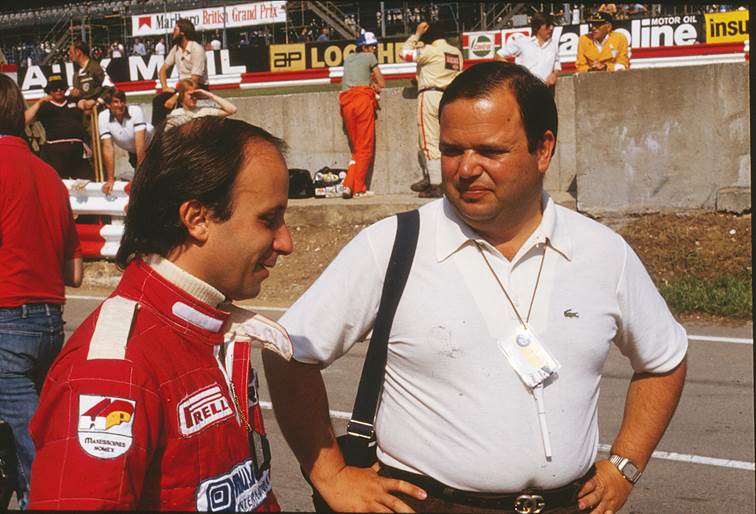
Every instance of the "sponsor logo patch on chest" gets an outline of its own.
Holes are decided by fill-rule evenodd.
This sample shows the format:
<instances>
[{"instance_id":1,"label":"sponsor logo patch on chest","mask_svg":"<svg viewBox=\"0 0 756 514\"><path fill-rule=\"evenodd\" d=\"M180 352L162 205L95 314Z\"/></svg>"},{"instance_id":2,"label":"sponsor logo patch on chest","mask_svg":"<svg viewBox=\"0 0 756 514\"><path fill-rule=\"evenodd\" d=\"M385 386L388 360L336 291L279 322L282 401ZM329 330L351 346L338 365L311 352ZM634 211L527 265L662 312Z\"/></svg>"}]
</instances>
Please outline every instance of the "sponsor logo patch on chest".
<instances>
[{"instance_id":1,"label":"sponsor logo patch on chest","mask_svg":"<svg viewBox=\"0 0 756 514\"><path fill-rule=\"evenodd\" d=\"M206 427L214 423L227 418L233 415L233 410L229 400L223 393L218 385L214 385L197 392L184 399L178 406L179 429L182 435L187 436L197 433Z\"/></svg>"},{"instance_id":2,"label":"sponsor logo patch on chest","mask_svg":"<svg viewBox=\"0 0 756 514\"><path fill-rule=\"evenodd\" d=\"M115 397L82 394L79 398L79 413L78 438L81 448L89 455L104 459L110 459L115 458L127 452L132 443L132 431L136 401Z\"/></svg>"},{"instance_id":3,"label":"sponsor logo patch on chest","mask_svg":"<svg viewBox=\"0 0 756 514\"><path fill-rule=\"evenodd\" d=\"M197 489L196 496L196 502L197 510L206 512L253 511L263 503L271 490L270 476L266 470L259 479L254 476L253 464L249 459L235 466L229 473L214 478L202 481Z\"/></svg>"}]
</instances>

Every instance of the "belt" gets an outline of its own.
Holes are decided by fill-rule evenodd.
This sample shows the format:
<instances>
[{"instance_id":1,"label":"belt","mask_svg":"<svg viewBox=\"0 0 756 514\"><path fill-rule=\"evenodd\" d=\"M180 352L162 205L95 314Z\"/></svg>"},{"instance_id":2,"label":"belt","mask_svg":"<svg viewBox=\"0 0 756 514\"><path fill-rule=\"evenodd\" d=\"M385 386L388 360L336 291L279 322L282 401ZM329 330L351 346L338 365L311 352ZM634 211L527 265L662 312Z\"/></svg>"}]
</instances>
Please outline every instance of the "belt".
<instances>
[{"instance_id":1,"label":"belt","mask_svg":"<svg viewBox=\"0 0 756 514\"><path fill-rule=\"evenodd\" d=\"M395 478L409 482L422 488L432 497L441 498L449 502L478 507L496 508L505 509L520 514L537 514L548 508L576 506L578 493L585 482L595 474L595 465L584 476L564 486L554 489L544 490L529 488L518 493L483 493L460 490L448 486L432 478L391 467L381 463L381 471L391 478Z\"/></svg>"},{"instance_id":2,"label":"belt","mask_svg":"<svg viewBox=\"0 0 756 514\"><path fill-rule=\"evenodd\" d=\"M418 91L418 94L423 93L427 91L435 91L442 92L442 94L445 90L445 88L433 87L425 87L427 88L423 88Z\"/></svg>"}]
</instances>

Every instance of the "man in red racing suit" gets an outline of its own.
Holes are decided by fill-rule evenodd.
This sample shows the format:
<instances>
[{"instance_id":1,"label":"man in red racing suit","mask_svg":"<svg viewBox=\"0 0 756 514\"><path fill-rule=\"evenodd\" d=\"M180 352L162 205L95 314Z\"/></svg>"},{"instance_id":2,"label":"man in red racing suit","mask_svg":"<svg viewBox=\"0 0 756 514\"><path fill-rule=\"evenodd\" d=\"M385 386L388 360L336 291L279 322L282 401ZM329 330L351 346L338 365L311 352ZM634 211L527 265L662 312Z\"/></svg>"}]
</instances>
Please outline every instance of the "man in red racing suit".
<instances>
[{"instance_id":1,"label":"man in red racing suit","mask_svg":"<svg viewBox=\"0 0 756 514\"><path fill-rule=\"evenodd\" d=\"M206 115L157 134L133 180L125 226L115 261L125 271L115 292L81 324L50 368L30 430L37 449L30 490L30 508L83 510L280 511L270 483L270 453L256 392L256 376L250 364L253 343L291 357L291 343L285 331L272 321L234 306L229 301L256 297L279 256L290 254L294 248L284 218L288 194L288 170L282 153L286 143L263 130L239 120Z\"/></svg>"},{"instance_id":2,"label":"man in red racing suit","mask_svg":"<svg viewBox=\"0 0 756 514\"><path fill-rule=\"evenodd\" d=\"M224 297L192 276L181 277L195 282L192 295L139 259L131 262L114 294L89 316L66 345L48 376L39 408L30 428L39 451L34 465L31 508L41 509L236 510L279 511L270 483L270 454L255 390L256 375L250 364L250 340L223 340L229 314L215 307ZM161 271L175 267L167 261L152 256ZM235 404L249 407L238 411Z\"/></svg>"}]
</instances>

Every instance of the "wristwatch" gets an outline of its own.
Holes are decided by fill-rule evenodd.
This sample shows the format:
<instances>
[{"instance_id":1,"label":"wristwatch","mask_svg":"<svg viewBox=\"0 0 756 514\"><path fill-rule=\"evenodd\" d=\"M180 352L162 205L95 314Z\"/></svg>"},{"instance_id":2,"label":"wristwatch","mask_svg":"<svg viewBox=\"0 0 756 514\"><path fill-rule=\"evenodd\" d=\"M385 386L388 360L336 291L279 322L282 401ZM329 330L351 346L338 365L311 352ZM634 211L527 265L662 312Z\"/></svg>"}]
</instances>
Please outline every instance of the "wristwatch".
<instances>
[{"instance_id":1,"label":"wristwatch","mask_svg":"<svg viewBox=\"0 0 756 514\"><path fill-rule=\"evenodd\" d=\"M635 484L641 477L642 473L634 463L627 458L612 453L609 458L609 462L611 462L630 483Z\"/></svg>"}]
</instances>

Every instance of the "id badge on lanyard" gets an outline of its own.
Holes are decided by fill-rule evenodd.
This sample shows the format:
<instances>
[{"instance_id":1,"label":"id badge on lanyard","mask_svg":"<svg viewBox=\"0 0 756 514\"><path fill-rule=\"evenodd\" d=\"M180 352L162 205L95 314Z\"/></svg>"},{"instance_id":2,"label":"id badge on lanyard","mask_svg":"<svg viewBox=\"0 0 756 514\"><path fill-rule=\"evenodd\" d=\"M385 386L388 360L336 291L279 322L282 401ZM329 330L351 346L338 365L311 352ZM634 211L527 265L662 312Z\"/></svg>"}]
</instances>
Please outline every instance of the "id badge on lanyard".
<instances>
[{"instance_id":1,"label":"id badge on lanyard","mask_svg":"<svg viewBox=\"0 0 756 514\"><path fill-rule=\"evenodd\" d=\"M552 454L547 424L543 392L544 382L561 367L557 360L551 355L528 327L531 311L540 279L548 246L547 242L540 264L527 316L524 320L489 262L479 243L478 249L486 264L511 306L520 321L520 326L510 335L497 341L499 349L503 352L508 362L526 386L530 388L535 398L544 451L547 461L551 460Z\"/></svg>"},{"instance_id":2,"label":"id badge on lanyard","mask_svg":"<svg viewBox=\"0 0 756 514\"><path fill-rule=\"evenodd\" d=\"M527 326L521 325L513 334L498 341L498 347L505 355L509 363L522 380L528 387L533 388L540 385L550 376L560 368L560 364L548 352Z\"/></svg>"}]
</instances>

